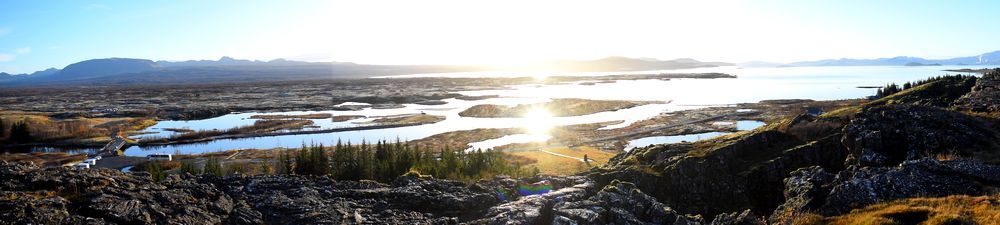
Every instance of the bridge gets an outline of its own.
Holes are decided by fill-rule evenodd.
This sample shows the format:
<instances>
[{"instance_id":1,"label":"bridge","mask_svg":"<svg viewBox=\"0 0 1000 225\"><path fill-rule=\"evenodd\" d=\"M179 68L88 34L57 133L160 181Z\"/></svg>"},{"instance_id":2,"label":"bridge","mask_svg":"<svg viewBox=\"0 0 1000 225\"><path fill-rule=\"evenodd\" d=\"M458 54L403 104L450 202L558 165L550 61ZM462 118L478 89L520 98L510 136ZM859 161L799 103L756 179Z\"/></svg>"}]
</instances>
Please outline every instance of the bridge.
<instances>
[{"instance_id":1,"label":"bridge","mask_svg":"<svg viewBox=\"0 0 1000 225\"><path fill-rule=\"evenodd\" d=\"M116 135L113 139L95 154L103 157L110 156L118 156L123 154L122 149L127 142L126 142L125 138L120 135Z\"/></svg>"}]
</instances>

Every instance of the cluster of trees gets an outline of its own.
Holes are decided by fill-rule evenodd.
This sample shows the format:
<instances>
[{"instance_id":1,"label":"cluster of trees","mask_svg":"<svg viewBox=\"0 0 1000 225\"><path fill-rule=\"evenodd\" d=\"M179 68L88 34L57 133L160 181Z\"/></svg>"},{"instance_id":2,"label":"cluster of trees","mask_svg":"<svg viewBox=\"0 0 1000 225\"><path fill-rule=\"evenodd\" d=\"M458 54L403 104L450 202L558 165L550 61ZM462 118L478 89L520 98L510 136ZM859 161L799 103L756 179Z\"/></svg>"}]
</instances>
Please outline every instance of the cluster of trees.
<instances>
[{"instance_id":1,"label":"cluster of trees","mask_svg":"<svg viewBox=\"0 0 1000 225\"><path fill-rule=\"evenodd\" d=\"M416 147L399 141L391 143L384 141L380 141L373 144L363 143L359 145L345 144L339 143L331 149L321 145L304 146L294 153L287 149L278 154L273 172L279 174L322 175L329 175L336 179L349 180L374 180L384 182L389 182L399 176L411 171L440 178L460 180L472 180L501 174L516 176L521 176L525 173L517 163L510 163L500 151L478 151L467 153L463 151L453 151L447 148L437 151Z\"/></svg>"},{"instance_id":2,"label":"cluster of trees","mask_svg":"<svg viewBox=\"0 0 1000 225\"><path fill-rule=\"evenodd\" d=\"M4 140L2 143L16 144L25 143L29 143L35 141L30 131L28 123L26 121L22 121L11 123L8 130L7 125L0 117L0 140Z\"/></svg>"},{"instance_id":3,"label":"cluster of trees","mask_svg":"<svg viewBox=\"0 0 1000 225\"><path fill-rule=\"evenodd\" d=\"M181 172L186 173L197 175L205 174L209 174L217 176L231 175L236 174L243 174L247 172L245 168L241 164L237 164L223 165L219 159L214 157L206 160L204 164L201 168L197 167L193 162L187 162L181 163L180 168L179 166Z\"/></svg>"},{"instance_id":4,"label":"cluster of trees","mask_svg":"<svg viewBox=\"0 0 1000 225\"><path fill-rule=\"evenodd\" d=\"M268 163L261 164L259 169L239 164L224 164L217 158L209 158L201 168L190 162L181 163L179 171L197 175L208 174L219 176L250 173L259 174L286 174L330 176L335 179L346 180L374 180L382 182L390 182L399 176L412 172L439 178L458 180L476 180L496 175L527 176L538 173L537 168L533 171L524 170L520 164L509 160L502 152L490 150L480 150L469 152L451 150L447 148L438 151L416 147L403 142L392 142L380 141L373 144L364 143L357 145L339 143L331 148L321 145L304 146L300 149L283 149Z\"/></svg>"},{"instance_id":5,"label":"cluster of trees","mask_svg":"<svg viewBox=\"0 0 1000 225\"><path fill-rule=\"evenodd\" d=\"M950 82L973 78L975 76L969 75L960 75L948 75L933 77L924 80L920 80L912 82L908 82L898 85L894 83L890 83L879 89L876 94L876 97L879 98L891 95L902 91L910 88L937 81L942 81L942 80Z\"/></svg>"}]
</instances>

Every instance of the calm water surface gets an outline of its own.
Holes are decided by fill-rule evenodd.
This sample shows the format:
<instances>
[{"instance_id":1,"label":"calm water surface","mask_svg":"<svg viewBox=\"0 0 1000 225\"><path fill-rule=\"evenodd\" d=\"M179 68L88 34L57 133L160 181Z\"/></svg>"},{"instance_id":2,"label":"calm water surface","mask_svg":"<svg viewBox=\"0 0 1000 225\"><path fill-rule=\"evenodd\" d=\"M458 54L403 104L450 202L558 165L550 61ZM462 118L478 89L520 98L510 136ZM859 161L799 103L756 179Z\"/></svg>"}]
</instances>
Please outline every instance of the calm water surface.
<instances>
[{"instance_id":1,"label":"calm water surface","mask_svg":"<svg viewBox=\"0 0 1000 225\"><path fill-rule=\"evenodd\" d=\"M163 121L145 130L145 134L136 137L168 136L172 133L163 128L184 128L196 130L224 129L252 124L256 120L248 118L253 115L329 113L335 115L362 115L368 118L337 122L327 119L312 120L319 129L359 126L373 117L419 113L446 116L446 120L438 123L409 127L317 134L273 136L269 137L221 140L209 142L158 147L131 147L126 150L127 155L142 156L153 153L194 153L234 149L283 147L290 148L312 143L334 144L338 140L356 142L386 139L414 140L445 132L481 128L502 128L543 126L552 126L613 121L625 121L605 128L623 127L633 122L668 112L709 106L792 98L828 100L860 98L874 94L875 89L862 89L857 86L880 86L889 82L901 83L950 73L940 70L967 68L959 66L913 67L893 66L861 66L857 67L800 67L778 68L746 68L728 67L626 72L636 74L682 72L719 72L737 75L737 79L682 79L660 80L628 80L590 85L581 85L577 82L548 85L515 85L506 89L457 92L466 95L497 95L501 98L470 101L446 98L447 104L432 106L409 104L397 109L366 109L358 111L306 111L271 113L237 113L209 119L185 121ZM652 104L617 111L570 117L539 118L470 118L458 116L458 112L477 104L517 105L549 101L555 98L582 98L589 99L670 101L670 104ZM549 73L527 72L474 72L470 73L422 74L410 76L465 77L486 76L494 77L548 75L567 75L586 76L620 74L625 73ZM547 140L549 136L542 134L522 134L474 143L472 147L486 147L506 144ZM679 137L657 137L633 140L635 146L706 138L716 134L708 134ZM749 127L761 124L742 124Z\"/></svg>"}]
</instances>

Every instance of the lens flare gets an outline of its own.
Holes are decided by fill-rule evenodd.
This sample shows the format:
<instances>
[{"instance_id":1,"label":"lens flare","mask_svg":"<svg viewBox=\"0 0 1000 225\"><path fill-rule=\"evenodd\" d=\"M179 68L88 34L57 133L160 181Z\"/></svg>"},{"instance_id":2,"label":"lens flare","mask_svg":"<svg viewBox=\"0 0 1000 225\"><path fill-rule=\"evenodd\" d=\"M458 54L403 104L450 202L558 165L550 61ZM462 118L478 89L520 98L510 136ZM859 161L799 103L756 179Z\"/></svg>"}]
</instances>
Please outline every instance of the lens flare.
<instances>
[{"instance_id":1,"label":"lens flare","mask_svg":"<svg viewBox=\"0 0 1000 225\"><path fill-rule=\"evenodd\" d=\"M533 108L524 115L524 123L522 126L529 134L540 135L548 135L550 130L553 126L552 121L552 117L548 110L541 108Z\"/></svg>"},{"instance_id":2,"label":"lens flare","mask_svg":"<svg viewBox=\"0 0 1000 225\"><path fill-rule=\"evenodd\" d=\"M552 191L553 187L551 183L547 181L540 181L540 182L529 184L522 184L518 186L518 194L521 196L538 195L548 193Z\"/></svg>"}]
</instances>

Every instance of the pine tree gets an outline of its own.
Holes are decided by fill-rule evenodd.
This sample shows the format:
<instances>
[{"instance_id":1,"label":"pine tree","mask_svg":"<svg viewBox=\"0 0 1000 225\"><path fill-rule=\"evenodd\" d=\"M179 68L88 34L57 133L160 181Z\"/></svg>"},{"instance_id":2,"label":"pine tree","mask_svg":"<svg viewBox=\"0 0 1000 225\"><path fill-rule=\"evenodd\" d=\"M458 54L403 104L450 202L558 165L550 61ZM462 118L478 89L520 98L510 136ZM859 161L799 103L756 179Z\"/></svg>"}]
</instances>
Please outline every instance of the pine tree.
<instances>
[{"instance_id":1,"label":"pine tree","mask_svg":"<svg viewBox=\"0 0 1000 225\"><path fill-rule=\"evenodd\" d=\"M330 174L330 170L331 166L330 167L329 159L326 154L324 145L322 144L321 143L317 151L317 154L319 157L316 164L319 169L318 174L321 175L325 175Z\"/></svg>"},{"instance_id":2,"label":"pine tree","mask_svg":"<svg viewBox=\"0 0 1000 225\"><path fill-rule=\"evenodd\" d=\"M16 143L28 143L34 141L30 133L29 126L25 121L21 121L12 125L9 140L9 142Z\"/></svg>"},{"instance_id":3,"label":"pine tree","mask_svg":"<svg viewBox=\"0 0 1000 225\"><path fill-rule=\"evenodd\" d=\"M155 183L156 182L163 181L161 180L165 179L165 174L162 169L158 162L153 162L149 163L145 169L151 176Z\"/></svg>"},{"instance_id":4,"label":"pine tree","mask_svg":"<svg viewBox=\"0 0 1000 225\"><path fill-rule=\"evenodd\" d=\"M0 139L4 139L2 138L5 137L5 133L6 129L5 125L1 117L0 119Z\"/></svg>"},{"instance_id":5,"label":"pine tree","mask_svg":"<svg viewBox=\"0 0 1000 225\"><path fill-rule=\"evenodd\" d=\"M223 176L224 174L220 161L216 158L209 158L206 163L203 170L204 170L204 174L209 174L217 176Z\"/></svg>"},{"instance_id":6,"label":"pine tree","mask_svg":"<svg viewBox=\"0 0 1000 225\"><path fill-rule=\"evenodd\" d=\"M308 154L309 150L305 145L303 142L302 148L299 149L298 156L296 157L294 170L296 174L298 174L302 175L307 174L310 168Z\"/></svg>"},{"instance_id":7,"label":"pine tree","mask_svg":"<svg viewBox=\"0 0 1000 225\"><path fill-rule=\"evenodd\" d=\"M202 173L193 163L189 162L183 162L180 168L182 173L183 172L188 173L194 175L198 175Z\"/></svg>"}]
</instances>

